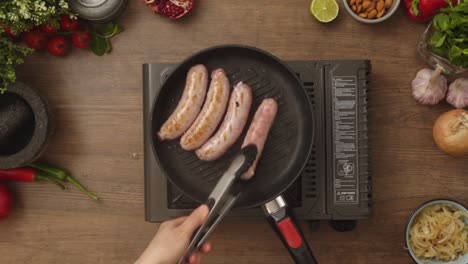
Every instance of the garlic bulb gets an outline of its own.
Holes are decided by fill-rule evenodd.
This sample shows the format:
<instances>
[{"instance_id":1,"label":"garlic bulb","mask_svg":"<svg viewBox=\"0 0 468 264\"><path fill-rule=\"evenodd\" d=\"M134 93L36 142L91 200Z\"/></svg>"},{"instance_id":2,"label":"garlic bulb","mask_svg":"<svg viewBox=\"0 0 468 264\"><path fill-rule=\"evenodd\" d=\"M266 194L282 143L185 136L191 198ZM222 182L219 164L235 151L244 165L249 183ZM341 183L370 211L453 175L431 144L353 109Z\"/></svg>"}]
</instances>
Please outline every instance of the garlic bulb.
<instances>
[{"instance_id":1,"label":"garlic bulb","mask_svg":"<svg viewBox=\"0 0 468 264\"><path fill-rule=\"evenodd\" d=\"M441 101L444 98L447 91L447 80L441 73L442 69L443 68L439 67L435 70L427 69L422 69L418 72L416 76L412 81L412 92L413 96L416 100L422 104L429 105L434 105Z\"/></svg>"},{"instance_id":2,"label":"garlic bulb","mask_svg":"<svg viewBox=\"0 0 468 264\"><path fill-rule=\"evenodd\" d=\"M448 89L447 98L446 97L447 102L456 108L463 108L467 106L468 106L468 79L466 78L460 78L455 80L455 81L451 83Z\"/></svg>"}]
</instances>

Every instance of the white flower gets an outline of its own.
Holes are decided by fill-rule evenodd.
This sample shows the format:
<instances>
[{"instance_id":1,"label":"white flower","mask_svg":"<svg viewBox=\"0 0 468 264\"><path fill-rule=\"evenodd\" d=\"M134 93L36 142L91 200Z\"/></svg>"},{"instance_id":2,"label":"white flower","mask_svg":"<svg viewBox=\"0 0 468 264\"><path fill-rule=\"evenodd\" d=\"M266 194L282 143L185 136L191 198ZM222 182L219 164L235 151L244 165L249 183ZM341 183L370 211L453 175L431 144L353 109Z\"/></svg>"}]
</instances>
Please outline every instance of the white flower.
<instances>
[{"instance_id":1,"label":"white flower","mask_svg":"<svg viewBox=\"0 0 468 264\"><path fill-rule=\"evenodd\" d=\"M19 31L29 30L31 28L50 21L55 18L63 14L70 14L69 7L66 0L0 0L0 20L5 21L5 23L11 26L14 30Z\"/></svg>"}]
</instances>

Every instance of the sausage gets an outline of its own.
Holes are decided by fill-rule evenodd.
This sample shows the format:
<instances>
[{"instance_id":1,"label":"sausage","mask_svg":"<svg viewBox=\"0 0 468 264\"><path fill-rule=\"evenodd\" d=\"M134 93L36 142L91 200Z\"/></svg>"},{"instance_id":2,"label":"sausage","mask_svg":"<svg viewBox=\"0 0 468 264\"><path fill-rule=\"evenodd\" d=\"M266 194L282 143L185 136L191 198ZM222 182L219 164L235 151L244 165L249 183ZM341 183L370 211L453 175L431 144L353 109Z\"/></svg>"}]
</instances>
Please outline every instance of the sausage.
<instances>
[{"instance_id":1,"label":"sausage","mask_svg":"<svg viewBox=\"0 0 468 264\"><path fill-rule=\"evenodd\" d=\"M201 160L210 161L215 160L224 154L237 140L241 134L246 124L251 106L252 102L252 92L250 87L246 84L239 82L232 91L228 105L226 115L219 129L200 149L196 150L196 154Z\"/></svg>"},{"instance_id":2,"label":"sausage","mask_svg":"<svg viewBox=\"0 0 468 264\"><path fill-rule=\"evenodd\" d=\"M180 144L183 149L188 151L197 149L205 143L214 132L224 115L229 98L230 88L229 81L223 69L218 69L213 71L211 77L212 79L208 91L206 102L205 102L199 115L181 139Z\"/></svg>"},{"instance_id":3,"label":"sausage","mask_svg":"<svg viewBox=\"0 0 468 264\"><path fill-rule=\"evenodd\" d=\"M271 127L277 114L278 106L277 102L271 98L267 98L269 99L264 99L255 114L242 145L244 147L248 145L253 144L257 147L257 155L256 159L253 164L240 178L244 180L249 180L255 174L255 170L263 149Z\"/></svg>"},{"instance_id":4,"label":"sausage","mask_svg":"<svg viewBox=\"0 0 468 264\"><path fill-rule=\"evenodd\" d=\"M183 134L187 130L197 117L205 99L208 85L208 69L203 65L199 64L192 67L187 74L185 87L181 98L175 110L168 119L161 127L158 135L161 140L169 140L177 138Z\"/></svg>"}]
</instances>

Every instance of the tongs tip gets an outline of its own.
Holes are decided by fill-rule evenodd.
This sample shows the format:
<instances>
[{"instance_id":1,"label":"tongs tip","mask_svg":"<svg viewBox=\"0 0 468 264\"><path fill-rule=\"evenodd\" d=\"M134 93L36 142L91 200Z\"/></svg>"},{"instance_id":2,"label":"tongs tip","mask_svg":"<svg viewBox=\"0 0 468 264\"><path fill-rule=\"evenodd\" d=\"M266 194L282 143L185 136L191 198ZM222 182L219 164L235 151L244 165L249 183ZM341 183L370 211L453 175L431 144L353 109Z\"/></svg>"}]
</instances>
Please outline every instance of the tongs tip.
<instances>
[{"instance_id":1,"label":"tongs tip","mask_svg":"<svg viewBox=\"0 0 468 264\"><path fill-rule=\"evenodd\" d=\"M245 159L241 167L237 170L236 175L236 177L240 177L252 166L255 161L257 157L258 152L257 148L253 143L242 148L240 154L241 155L245 156Z\"/></svg>"}]
</instances>

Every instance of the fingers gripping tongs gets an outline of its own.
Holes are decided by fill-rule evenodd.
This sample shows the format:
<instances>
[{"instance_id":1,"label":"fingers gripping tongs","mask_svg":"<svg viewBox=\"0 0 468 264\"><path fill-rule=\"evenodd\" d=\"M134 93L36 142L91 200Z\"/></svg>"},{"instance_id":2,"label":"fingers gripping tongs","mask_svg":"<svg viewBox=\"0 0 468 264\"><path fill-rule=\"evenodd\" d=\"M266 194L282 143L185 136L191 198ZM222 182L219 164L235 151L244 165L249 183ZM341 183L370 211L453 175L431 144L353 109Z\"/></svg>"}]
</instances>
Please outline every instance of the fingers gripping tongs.
<instances>
[{"instance_id":1,"label":"fingers gripping tongs","mask_svg":"<svg viewBox=\"0 0 468 264\"><path fill-rule=\"evenodd\" d=\"M219 180L206 202L206 204L210 210L207 221L199 228L193 237L184 257L177 263L181 264L185 264L192 253L198 251L207 240L217 226L233 206L238 198L241 191L245 183L240 180L241 175L249 169L255 160L257 155L257 148L253 145L248 145L242 149L240 153L233 161L227 170Z\"/></svg>"}]
</instances>

